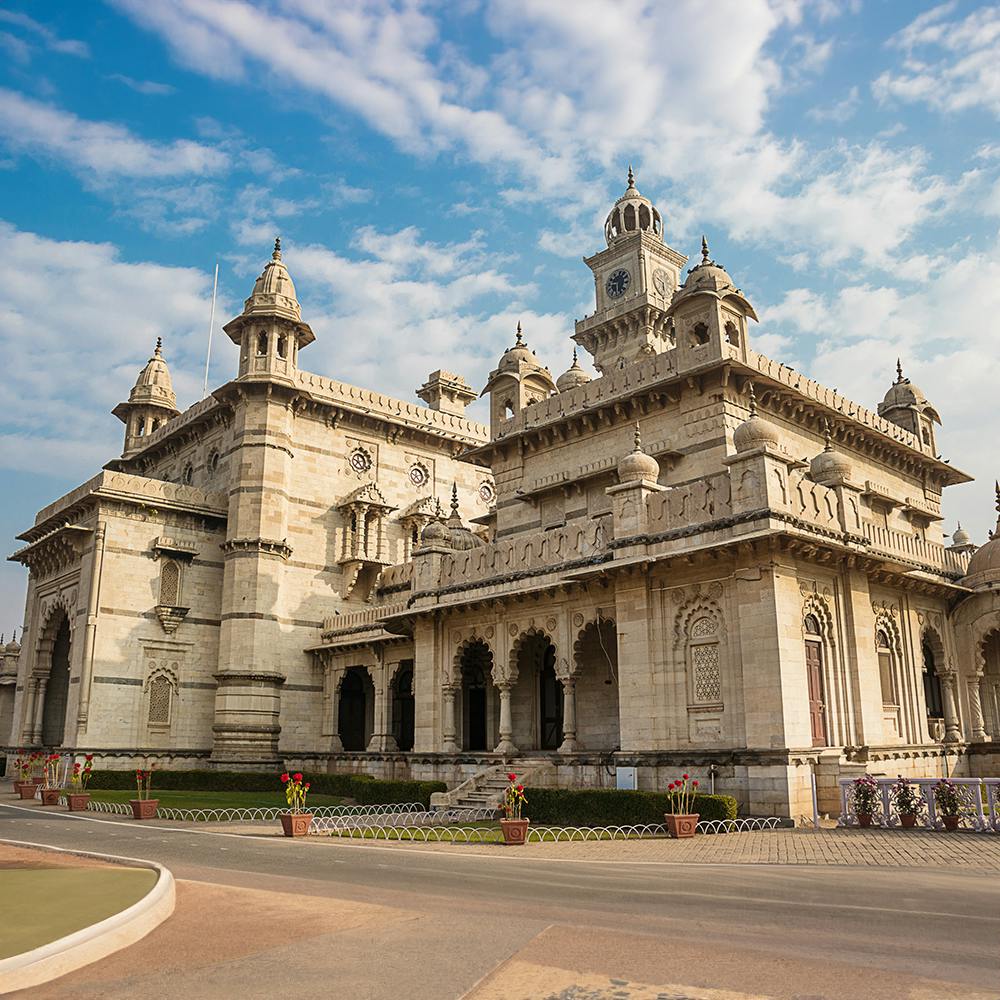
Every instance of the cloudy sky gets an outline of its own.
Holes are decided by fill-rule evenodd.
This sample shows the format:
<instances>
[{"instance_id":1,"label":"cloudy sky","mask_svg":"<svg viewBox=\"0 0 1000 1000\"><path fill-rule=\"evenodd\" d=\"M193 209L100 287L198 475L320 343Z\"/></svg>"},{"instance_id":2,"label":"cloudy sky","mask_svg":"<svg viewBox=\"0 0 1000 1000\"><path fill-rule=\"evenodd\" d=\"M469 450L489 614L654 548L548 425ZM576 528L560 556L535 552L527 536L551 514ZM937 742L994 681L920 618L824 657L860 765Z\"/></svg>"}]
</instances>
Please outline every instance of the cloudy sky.
<instances>
[{"instance_id":1,"label":"cloudy sky","mask_svg":"<svg viewBox=\"0 0 1000 1000\"><path fill-rule=\"evenodd\" d=\"M125 396L158 336L162 336L182 408L201 397L213 269L220 264L219 319L233 316L280 232L305 315L318 336L301 361L309 369L410 398L427 372L443 364L479 386L521 319L528 340L556 375L570 363L572 321L592 309L593 282L580 257L601 247L603 220L633 162L640 189L659 204L670 245L694 256L702 232L761 314L752 344L872 407L893 379L896 356L942 413L941 451L979 481L948 491L946 531L958 517L980 543L991 525L1000 383L1000 4L882 0L446 0L422 2L295 0L112 0L105 4L8 2L0 10L0 236L9 263L0 284L0 458L4 486L0 530L9 551L38 508L90 476L121 449L122 427L108 411ZM24 573L8 562L0 567L0 629L21 622ZM219 385L235 371L231 344L216 337L210 381Z\"/></svg>"}]
</instances>

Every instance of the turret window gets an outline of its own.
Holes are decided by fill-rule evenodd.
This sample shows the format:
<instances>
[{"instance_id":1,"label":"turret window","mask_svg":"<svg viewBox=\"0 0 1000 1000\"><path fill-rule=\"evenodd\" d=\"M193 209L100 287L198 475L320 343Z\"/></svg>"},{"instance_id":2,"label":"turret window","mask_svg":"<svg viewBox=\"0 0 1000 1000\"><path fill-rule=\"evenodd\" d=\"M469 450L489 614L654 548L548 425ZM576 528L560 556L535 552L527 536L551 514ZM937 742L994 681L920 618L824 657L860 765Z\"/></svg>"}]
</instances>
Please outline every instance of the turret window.
<instances>
[{"instance_id":1,"label":"turret window","mask_svg":"<svg viewBox=\"0 0 1000 1000\"><path fill-rule=\"evenodd\" d=\"M277 343L276 347L278 356L280 358L285 359L287 354L287 338L284 334L277 337Z\"/></svg>"},{"instance_id":2,"label":"turret window","mask_svg":"<svg viewBox=\"0 0 1000 1000\"><path fill-rule=\"evenodd\" d=\"M213 451L210 456L208 464L210 472L214 473L218 470L220 459L220 455L218 451Z\"/></svg>"},{"instance_id":3,"label":"turret window","mask_svg":"<svg viewBox=\"0 0 1000 1000\"><path fill-rule=\"evenodd\" d=\"M739 332L736 324L729 320L725 325L726 338L728 343L735 346L739 346L740 341Z\"/></svg>"},{"instance_id":4,"label":"turret window","mask_svg":"<svg viewBox=\"0 0 1000 1000\"><path fill-rule=\"evenodd\" d=\"M266 356L268 353L268 335L265 331L258 334L257 341L257 356Z\"/></svg>"},{"instance_id":5,"label":"turret window","mask_svg":"<svg viewBox=\"0 0 1000 1000\"><path fill-rule=\"evenodd\" d=\"M698 323L693 327L692 334L692 346L701 346L707 344L709 340L709 333L708 326L704 323Z\"/></svg>"},{"instance_id":6,"label":"turret window","mask_svg":"<svg viewBox=\"0 0 1000 1000\"><path fill-rule=\"evenodd\" d=\"M192 463L188 463L184 468L182 475L182 480L184 484L189 485L193 484L194 473Z\"/></svg>"}]
</instances>

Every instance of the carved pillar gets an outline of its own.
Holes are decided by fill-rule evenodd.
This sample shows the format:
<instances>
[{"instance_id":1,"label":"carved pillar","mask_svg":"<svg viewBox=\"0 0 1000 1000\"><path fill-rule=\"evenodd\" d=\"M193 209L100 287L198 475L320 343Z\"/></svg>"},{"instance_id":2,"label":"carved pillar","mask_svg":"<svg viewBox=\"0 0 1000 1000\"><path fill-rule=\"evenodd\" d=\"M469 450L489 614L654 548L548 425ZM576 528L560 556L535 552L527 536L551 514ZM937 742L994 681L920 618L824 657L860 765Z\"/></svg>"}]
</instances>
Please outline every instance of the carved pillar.
<instances>
[{"instance_id":1,"label":"carved pillar","mask_svg":"<svg viewBox=\"0 0 1000 1000\"><path fill-rule=\"evenodd\" d=\"M100 588L103 566L107 527L104 520L98 522L95 534L91 562L89 583L86 626L80 678L80 687L77 720L77 740L86 732L88 722L97 628L99 618Z\"/></svg>"},{"instance_id":2,"label":"carved pillar","mask_svg":"<svg viewBox=\"0 0 1000 1000\"><path fill-rule=\"evenodd\" d=\"M48 681L48 677L37 678L37 690L34 708L34 719L32 731L32 742L40 744L42 740L43 723L45 696Z\"/></svg>"},{"instance_id":3,"label":"carved pillar","mask_svg":"<svg viewBox=\"0 0 1000 1000\"><path fill-rule=\"evenodd\" d=\"M576 706L575 677L569 676L562 679L563 720L563 732L564 738L559 748L560 752L567 753L576 751L579 747L576 738Z\"/></svg>"},{"instance_id":4,"label":"carved pillar","mask_svg":"<svg viewBox=\"0 0 1000 1000\"><path fill-rule=\"evenodd\" d=\"M442 737L442 751L448 753L458 753L459 747L456 738L455 705L455 699L457 694L461 689L460 685L448 683L442 686L443 702Z\"/></svg>"},{"instance_id":5,"label":"carved pillar","mask_svg":"<svg viewBox=\"0 0 1000 1000\"><path fill-rule=\"evenodd\" d=\"M976 675L968 679L967 683L971 718L971 741L976 742L985 742L987 738L981 700L980 687L980 676Z\"/></svg>"},{"instance_id":6,"label":"carved pillar","mask_svg":"<svg viewBox=\"0 0 1000 1000\"><path fill-rule=\"evenodd\" d=\"M398 746L390 731L390 723L388 707L389 702L388 691L390 671L383 662L374 669L374 707L373 732L367 748L370 751L388 751L397 750Z\"/></svg>"},{"instance_id":7,"label":"carved pillar","mask_svg":"<svg viewBox=\"0 0 1000 1000\"><path fill-rule=\"evenodd\" d=\"M321 736L327 743L328 749L332 752L341 752L343 748L339 733L339 671L335 670L324 662L323 705L322 709Z\"/></svg>"},{"instance_id":8,"label":"carved pillar","mask_svg":"<svg viewBox=\"0 0 1000 1000\"><path fill-rule=\"evenodd\" d=\"M25 685L25 705L23 715L22 729L20 742L28 744L33 743L35 702L37 697L37 681L29 674L26 678Z\"/></svg>"},{"instance_id":9,"label":"carved pillar","mask_svg":"<svg viewBox=\"0 0 1000 1000\"><path fill-rule=\"evenodd\" d=\"M955 687L956 677L954 673L948 673L942 676L943 682L942 686L943 702L945 721L945 730L944 743L950 743L961 742L961 730L955 695Z\"/></svg>"},{"instance_id":10,"label":"carved pillar","mask_svg":"<svg viewBox=\"0 0 1000 1000\"><path fill-rule=\"evenodd\" d=\"M509 756L519 752L513 741L513 728L511 706L511 698L512 684L508 679L498 684L500 695L500 708L499 731L500 740L496 748L496 752Z\"/></svg>"}]
</instances>

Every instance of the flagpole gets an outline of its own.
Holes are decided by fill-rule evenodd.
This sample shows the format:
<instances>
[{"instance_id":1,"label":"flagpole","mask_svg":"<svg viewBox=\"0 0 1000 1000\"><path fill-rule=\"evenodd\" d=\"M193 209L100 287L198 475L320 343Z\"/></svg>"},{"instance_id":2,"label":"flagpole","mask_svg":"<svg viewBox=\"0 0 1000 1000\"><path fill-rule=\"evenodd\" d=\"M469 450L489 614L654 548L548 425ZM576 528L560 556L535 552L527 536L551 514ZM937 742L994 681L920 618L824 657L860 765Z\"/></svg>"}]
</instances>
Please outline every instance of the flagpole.
<instances>
[{"instance_id":1,"label":"flagpole","mask_svg":"<svg viewBox=\"0 0 1000 1000\"><path fill-rule=\"evenodd\" d=\"M205 369L203 398L208 395L209 377L209 371L216 304L217 289L218 283L219 264L217 262L215 266L212 301Z\"/></svg>"}]
</instances>

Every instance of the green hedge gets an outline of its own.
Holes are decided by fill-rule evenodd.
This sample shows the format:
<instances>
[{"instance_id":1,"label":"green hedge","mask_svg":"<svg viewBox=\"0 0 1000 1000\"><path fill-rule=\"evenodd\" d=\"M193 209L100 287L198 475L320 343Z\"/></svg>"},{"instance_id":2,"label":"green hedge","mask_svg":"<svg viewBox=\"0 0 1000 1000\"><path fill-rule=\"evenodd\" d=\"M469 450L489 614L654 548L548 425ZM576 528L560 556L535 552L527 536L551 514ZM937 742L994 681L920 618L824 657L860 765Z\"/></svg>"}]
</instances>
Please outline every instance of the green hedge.
<instances>
[{"instance_id":1,"label":"green hedge","mask_svg":"<svg viewBox=\"0 0 1000 1000\"><path fill-rule=\"evenodd\" d=\"M534 823L568 826L575 825L603 826L615 825L662 824L664 813L670 810L670 801L667 793L608 789L553 789L528 787L526 791L528 801L525 813ZM737 803L734 797L723 795L697 794L693 810L704 820L734 819L737 815Z\"/></svg>"},{"instance_id":2,"label":"green hedge","mask_svg":"<svg viewBox=\"0 0 1000 1000\"><path fill-rule=\"evenodd\" d=\"M444 783L427 781L382 780L366 775L340 774L311 774L303 771L314 793L350 798L361 804L420 802L429 807L431 793L448 789ZM156 790L219 791L244 791L272 793L280 799L283 788L275 772L245 772L194 770L188 771L155 770L153 776L152 788L154 797ZM93 789L129 789L135 787L134 770L94 770L88 786Z\"/></svg>"}]
</instances>

